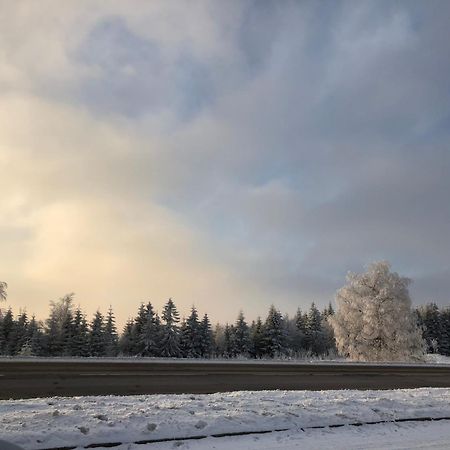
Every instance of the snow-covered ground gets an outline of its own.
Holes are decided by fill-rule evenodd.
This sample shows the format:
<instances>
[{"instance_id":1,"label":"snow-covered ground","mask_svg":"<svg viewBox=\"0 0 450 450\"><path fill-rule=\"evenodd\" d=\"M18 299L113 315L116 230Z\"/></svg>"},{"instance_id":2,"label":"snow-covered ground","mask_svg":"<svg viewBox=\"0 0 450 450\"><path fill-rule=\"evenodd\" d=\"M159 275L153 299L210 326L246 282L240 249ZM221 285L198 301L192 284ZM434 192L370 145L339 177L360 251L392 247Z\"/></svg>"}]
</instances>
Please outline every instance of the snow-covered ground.
<instances>
[{"instance_id":1,"label":"snow-covered ground","mask_svg":"<svg viewBox=\"0 0 450 450\"><path fill-rule=\"evenodd\" d=\"M0 401L0 437L20 445L29 450L75 445L84 446L97 443L120 442L124 444L119 449L143 450L146 446L129 445L136 442L178 437L207 436L224 433L253 432L275 430L289 430L284 432L236 437L208 438L204 440L151 444L151 448L171 448L175 445L193 449L220 448L294 448L301 440L303 448L376 448L380 434L412 436L413 430L430 430L445 441L450 442L450 421L430 422L404 422L397 424L369 425L354 427L311 429L313 427L419 418L435 418L450 417L450 389L423 388L407 390L381 391L274 391L222 393L205 395L187 395L113 396L94 397L56 398ZM374 446L348 447L348 439L361 440L364 433ZM323 445L307 446L309 441L329 443L329 447ZM344 447L336 447L339 436L347 443ZM407 445L399 448L412 448Z\"/></svg>"},{"instance_id":2,"label":"snow-covered ground","mask_svg":"<svg viewBox=\"0 0 450 450\"><path fill-rule=\"evenodd\" d=\"M373 425L357 427L348 426L336 429L329 428L325 429L293 430L285 432L275 432L270 434L233 437L211 438L198 441L186 441L182 443L162 443L146 445L125 445L117 447L117 450L172 450L176 448L183 450L245 450L367 450L411 450L415 449L440 450L450 450L450 422L414 423L408 423Z\"/></svg>"},{"instance_id":3,"label":"snow-covered ground","mask_svg":"<svg viewBox=\"0 0 450 450\"><path fill-rule=\"evenodd\" d=\"M438 354L427 354L425 358L426 363L431 364L450 364L450 357Z\"/></svg>"}]
</instances>

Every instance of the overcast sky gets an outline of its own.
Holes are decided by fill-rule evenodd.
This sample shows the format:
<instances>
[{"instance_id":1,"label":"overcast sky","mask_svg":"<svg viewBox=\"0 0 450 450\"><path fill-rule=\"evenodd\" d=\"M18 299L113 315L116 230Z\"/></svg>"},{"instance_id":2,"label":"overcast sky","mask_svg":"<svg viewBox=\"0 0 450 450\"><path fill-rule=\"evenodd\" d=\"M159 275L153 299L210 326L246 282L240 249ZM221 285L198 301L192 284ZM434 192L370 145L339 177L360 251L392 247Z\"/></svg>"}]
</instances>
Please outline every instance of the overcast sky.
<instances>
[{"instance_id":1,"label":"overcast sky","mask_svg":"<svg viewBox=\"0 0 450 450\"><path fill-rule=\"evenodd\" d=\"M151 300L158 309L171 296L185 314L193 303L215 321L233 320L241 308L249 319L265 313L272 302L285 313L308 307L312 300L324 307L344 281L347 270L362 271L368 262L387 258L395 271L414 280L411 291L415 304L432 300L444 306L450 303L450 4L446 1L205 1L0 1L0 279L9 282L9 304L44 318L50 301L74 290L77 302L90 313L112 304L121 323L135 312L140 302Z\"/></svg>"}]
</instances>

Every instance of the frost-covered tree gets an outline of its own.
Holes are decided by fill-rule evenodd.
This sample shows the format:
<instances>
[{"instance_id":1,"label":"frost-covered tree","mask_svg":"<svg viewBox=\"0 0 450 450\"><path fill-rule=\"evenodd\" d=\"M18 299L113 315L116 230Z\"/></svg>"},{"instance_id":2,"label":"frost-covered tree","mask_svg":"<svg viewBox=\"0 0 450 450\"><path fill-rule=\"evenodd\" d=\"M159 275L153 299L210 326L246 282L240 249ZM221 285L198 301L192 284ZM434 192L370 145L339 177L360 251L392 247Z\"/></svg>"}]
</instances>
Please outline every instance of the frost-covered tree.
<instances>
[{"instance_id":1,"label":"frost-covered tree","mask_svg":"<svg viewBox=\"0 0 450 450\"><path fill-rule=\"evenodd\" d=\"M182 323L181 332L181 341L182 353L184 357L193 358L198 358L201 354L201 345L200 347L201 333L200 324L197 311L195 307L192 306L191 313L187 319Z\"/></svg>"},{"instance_id":2,"label":"frost-covered tree","mask_svg":"<svg viewBox=\"0 0 450 450\"><path fill-rule=\"evenodd\" d=\"M12 335L14 327L14 320L12 308L8 308L1 321L0 326L0 354L4 355L7 354L8 349L11 335Z\"/></svg>"},{"instance_id":3,"label":"frost-covered tree","mask_svg":"<svg viewBox=\"0 0 450 450\"><path fill-rule=\"evenodd\" d=\"M172 299L169 299L163 309L162 316L163 323L161 329L161 356L168 357L179 357L181 352L180 347L180 331L178 325L180 321L179 314L175 305Z\"/></svg>"},{"instance_id":4,"label":"frost-covered tree","mask_svg":"<svg viewBox=\"0 0 450 450\"><path fill-rule=\"evenodd\" d=\"M223 340L224 340L223 354L222 356L226 358L231 358L236 356L236 351L234 343L234 329L233 325L230 325L227 323L224 328Z\"/></svg>"},{"instance_id":5,"label":"frost-covered tree","mask_svg":"<svg viewBox=\"0 0 450 450\"><path fill-rule=\"evenodd\" d=\"M28 333L28 318L26 312L21 312L18 317L14 324L13 330L10 336L8 344L8 349L7 353L12 356L19 354L23 346L27 343Z\"/></svg>"},{"instance_id":6,"label":"frost-covered tree","mask_svg":"<svg viewBox=\"0 0 450 450\"><path fill-rule=\"evenodd\" d=\"M122 355L127 356L132 356L134 347L133 342L133 331L134 323L133 319L128 319L123 329L123 331L119 339L119 351Z\"/></svg>"},{"instance_id":7,"label":"frost-covered tree","mask_svg":"<svg viewBox=\"0 0 450 450\"><path fill-rule=\"evenodd\" d=\"M253 358L261 358L264 354L265 349L264 340L264 327L262 321L259 316L256 321L253 321L250 330L251 350L251 354Z\"/></svg>"},{"instance_id":8,"label":"frost-covered tree","mask_svg":"<svg viewBox=\"0 0 450 450\"><path fill-rule=\"evenodd\" d=\"M50 304L51 309L49 317L46 322L46 348L45 352L47 356L59 356L64 353L66 341L65 332L67 331L65 328L70 321L70 316L72 316L73 302L74 293L70 293L65 295L57 301L52 301Z\"/></svg>"},{"instance_id":9,"label":"frost-covered tree","mask_svg":"<svg viewBox=\"0 0 450 450\"><path fill-rule=\"evenodd\" d=\"M45 335L44 348L44 356L60 356L62 349L61 334L58 326L58 322L56 316L50 313L50 317L46 321Z\"/></svg>"},{"instance_id":10,"label":"frost-covered tree","mask_svg":"<svg viewBox=\"0 0 450 450\"><path fill-rule=\"evenodd\" d=\"M446 308L441 311L441 327L442 333L441 346L440 350L443 355L450 356L450 308Z\"/></svg>"},{"instance_id":11,"label":"frost-covered tree","mask_svg":"<svg viewBox=\"0 0 450 450\"><path fill-rule=\"evenodd\" d=\"M200 356L204 358L210 358L212 354L213 350L213 335L209 318L207 314L204 314L203 318L199 325L200 335L199 348L200 346Z\"/></svg>"},{"instance_id":12,"label":"frost-covered tree","mask_svg":"<svg viewBox=\"0 0 450 450\"><path fill-rule=\"evenodd\" d=\"M73 345L74 331L75 333L74 326L74 320L73 315L71 310L68 310L65 316L62 324L61 333L61 340L63 349L62 354L65 356L72 356L73 352Z\"/></svg>"},{"instance_id":13,"label":"frost-covered tree","mask_svg":"<svg viewBox=\"0 0 450 450\"><path fill-rule=\"evenodd\" d=\"M37 321L34 315L33 315L29 323L28 330L28 338L27 342L29 346L29 351L31 356L41 356L43 352L44 342L44 337L41 328L41 323Z\"/></svg>"},{"instance_id":14,"label":"frost-covered tree","mask_svg":"<svg viewBox=\"0 0 450 450\"><path fill-rule=\"evenodd\" d=\"M155 312L151 303L152 302L148 302L145 308L146 313L146 317L141 333L139 341L141 350L139 354L141 356L145 356L150 357L159 356L160 321L158 316Z\"/></svg>"},{"instance_id":15,"label":"frost-covered tree","mask_svg":"<svg viewBox=\"0 0 450 450\"><path fill-rule=\"evenodd\" d=\"M104 318L101 312L97 311L95 314L90 327L89 340L90 356L99 357L105 356L106 352L106 345L104 331Z\"/></svg>"},{"instance_id":16,"label":"frost-covered tree","mask_svg":"<svg viewBox=\"0 0 450 450\"><path fill-rule=\"evenodd\" d=\"M281 313L276 309L274 305L271 305L268 315L264 324L264 343L265 353L270 357L280 356L286 352L286 340L285 329Z\"/></svg>"},{"instance_id":17,"label":"frost-covered tree","mask_svg":"<svg viewBox=\"0 0 450 450\"><path fill-rule=\"evenodd\" d=\"M442 353L440 348L444 345L443 332L443 326L439 309L436 303L432 302L418 308L419 322L423 330L423 336L427 345L427 353Z\"/></svg>"},{"instance_id":18,"label":"frost-covered tree","mask_svg":"<svg viewBox=\"0 0 450 450\"><path fill-rule=\"evenodd\" d=\"M250 352L251 348L250 337L250 331L242 311L240 311L235 324L235 334L234 332L235 347L237 354L243 356L248 356Z\"/></svg>"},{"instance_id":19,"label":"frost-covered tree","mask_svg":"<svg viewBox=\"0 0 450 450\"><path fill-rule=\"evenodd\" d=\"M86 317L79 306L75 311L73 319L72 338L70 346L70 355L80 357L85 357L89 356L89 330L87 322Z\"/></svg>"},{"instance_id":20,"label":"frost-covered tree","mask_svg":"<svg viewBox=\"0 0 450 450\"><path fill-rule=\"evenodd\" d=\"M322 316L320 312L316 306L314 302L311 305L309 312L306 319L306 337L307 347L311 354L316 356L322 354L326 352L326 340L324 331L322 325Z\"/></svg>"},{"instance_id":21,"label":"frost-covered tree","mask_svg":"<svg viewBox=\"0 0 450 450\"><path fill-rule=\"evenodd\" d=\"M115 317L111 306L110 305L107 315L105 323L105 350L106 356L117 356L118 352L118 335L115 321Z\"/></svg>"},{"instance_id":22,"label":"frost-covered tree","mask_svg":"<svg viewBox=\"0 0 450 450\"><path fill-rule=\"evenodd\" d=\"M338 310L331 320L335 335L337 348L341 354L354 360L367 361L406 361L422 358L424 349L424 343L411 310L411 301L408 290L410 280L390 271L390 264L384 261L370 264L366 272L362 274L349 273L347 277L347 284L337 292L336 299Z\"/></svg>"},{"instance_id":23,"label":"frost-covered tree","mask_svg":"<svg viewBox=\"0 0 450 450\"><path fill-rule=\"evenodd\" d=\"M144 351L143 346L142 336L144 327L147 321L147 309L143 302L139 307L138 313L134 321L132 332L130 338L131 350L131 354L135 356L138 355L142 355L143 351Z\"/></svg>"}]
</instances>

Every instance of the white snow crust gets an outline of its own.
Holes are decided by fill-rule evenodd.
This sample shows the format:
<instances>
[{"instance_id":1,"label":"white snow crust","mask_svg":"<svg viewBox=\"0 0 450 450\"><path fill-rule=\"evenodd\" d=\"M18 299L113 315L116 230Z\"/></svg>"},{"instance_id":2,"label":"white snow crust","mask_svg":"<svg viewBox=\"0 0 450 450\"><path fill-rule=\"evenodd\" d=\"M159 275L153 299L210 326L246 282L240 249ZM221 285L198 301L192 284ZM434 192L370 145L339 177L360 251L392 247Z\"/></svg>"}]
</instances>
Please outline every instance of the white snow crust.
<instances>
[{"instance_id":1,"label":"white snow crust","mask_svg":"<svg viewBox=\"0 0 450 450\"><path fill-rule=\"evenodd\" d=\"M309 427L427 417L437 418L450 416L450 388L422 388L390 391L265 391L253 392L247 391L201 395L156 395L81 397L65 398L61 397L0 401L0 438L17 444L28 450L74 445L87 445L95 443L121 442L125 445L141 440L181 437L250 431L287 429L298 432Z\"/></svg>"}]
</instances>

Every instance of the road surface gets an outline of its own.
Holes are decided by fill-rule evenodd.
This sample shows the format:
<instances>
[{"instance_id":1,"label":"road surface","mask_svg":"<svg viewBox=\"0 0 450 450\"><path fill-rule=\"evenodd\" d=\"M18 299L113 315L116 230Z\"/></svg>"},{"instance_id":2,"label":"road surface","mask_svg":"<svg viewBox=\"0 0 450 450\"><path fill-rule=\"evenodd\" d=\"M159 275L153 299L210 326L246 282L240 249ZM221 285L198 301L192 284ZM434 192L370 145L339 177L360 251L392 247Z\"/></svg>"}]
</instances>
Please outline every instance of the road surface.
<instances>
[{"instance_id":1,"label":"road surface","mask_svg":"<svg viewBox=\"0 0 450 450\"><path fill-rule=\"evenodd\" d=\"M275 390L384 389L431 387L450 387L450 366L426 365L384 365L362 364L337 364L327 363L311 364L275 362L218 362L214 361L202 362L191 361L105 360L11 360L0 360L0 399L10 399L55 396L159 394L176 393L209 393L242 390Z\"/></svg>"}]
</instances>

